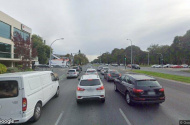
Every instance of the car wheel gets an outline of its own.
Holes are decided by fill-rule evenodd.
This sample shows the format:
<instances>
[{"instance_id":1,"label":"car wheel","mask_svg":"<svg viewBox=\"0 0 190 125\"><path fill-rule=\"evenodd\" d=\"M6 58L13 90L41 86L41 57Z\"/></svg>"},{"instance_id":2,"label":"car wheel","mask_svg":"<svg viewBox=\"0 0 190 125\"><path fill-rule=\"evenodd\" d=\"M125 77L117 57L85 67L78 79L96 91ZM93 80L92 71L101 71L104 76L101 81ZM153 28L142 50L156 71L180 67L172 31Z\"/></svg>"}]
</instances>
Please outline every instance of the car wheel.
<instances>
[{"instance_id":1,"label":"car wheel","mask_svg":"<svg viewBox=\"0 0 190 125\"><path fill-rule=\"evenodd\" d=\"M80 104L81 102L81 100L77 99L76 100L77 104Z\"/></svg>"},{"instance_id":2,"label":"car wheel","mask_svg":"<svg viewBox=\"0 0 190 125\"><path fill-rule=\"evenodd\" d=\"M126 92L125 98L128 105L132 106L133 104L133 102L131 100L131 96L130 98L129 92Z\"/></svg>"},{"instance_id":3,"label":"car wheel","mask_svg":"<svg viewBox=\"0 0 190 125\"><path fill-rule=\"evenodd\" d=\"M101 102L104 103L105 103L105 98L101 99Z\"/></svg>"},{"instance_id":4,"label":"car wheel","mask_svg":"<svg viewBox=\"0 0 190 125\"><path fill-rule=\"evenodd\" d=\"M58 86L56 93L54 97L58 97L59 95L59 88Z\"/></svg>"},{"instance_id":5,"label":"car wheel","mask_svg":"<svg viewBox=\"0 0 190 125\"><path fill-rule=\"evenodd\" d=\"M42 109L42 105L39 103L37 103L34 110L33 120L31 121L35 122L39 120L41 115Z\"/></svg>"},{"instance_id":6,"label":"car wheel","mask_svg":"<svg viewBox=\"0 0 190 125\"><path fill-rule=\"evenodd\" d=\"M118 91L116 84L114 84L114 89L117 93Z\"/></svg>"}]
</instances>

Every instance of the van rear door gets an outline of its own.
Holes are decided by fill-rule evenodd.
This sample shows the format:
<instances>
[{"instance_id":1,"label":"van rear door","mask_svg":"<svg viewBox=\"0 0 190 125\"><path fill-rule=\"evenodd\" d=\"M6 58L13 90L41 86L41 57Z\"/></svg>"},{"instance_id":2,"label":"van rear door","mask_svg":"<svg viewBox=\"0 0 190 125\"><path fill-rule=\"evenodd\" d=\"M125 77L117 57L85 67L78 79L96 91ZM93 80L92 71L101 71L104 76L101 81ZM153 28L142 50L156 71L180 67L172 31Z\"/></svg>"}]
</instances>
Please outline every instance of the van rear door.
<instances>
[{"instance_id":1,"label":"van rear door","mask_svg":"<svg viewBox=\"0 0 190 125\"><path fill-rule=\"evenodd\" d=\"M22 93L21 78L0 78L0 117L3 121L3 119L7 120L11 119L14 120L18 120L22 118Z\"/></svg>"}]
</instances>

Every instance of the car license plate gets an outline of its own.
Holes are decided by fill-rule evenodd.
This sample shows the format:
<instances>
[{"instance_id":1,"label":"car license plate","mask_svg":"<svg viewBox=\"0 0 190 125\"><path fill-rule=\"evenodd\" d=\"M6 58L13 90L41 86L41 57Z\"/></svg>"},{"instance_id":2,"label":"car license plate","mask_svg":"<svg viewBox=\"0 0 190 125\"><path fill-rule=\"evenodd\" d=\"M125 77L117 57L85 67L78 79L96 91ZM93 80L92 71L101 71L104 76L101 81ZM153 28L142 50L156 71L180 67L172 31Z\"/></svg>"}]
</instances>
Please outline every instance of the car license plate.
<instances>
[{"instance_id":1,"label":"car license plate","mask_svg":"<svg viewBox=\"0 0 190 125\"><path fill-rule=\"evenodd\" d=\"M155 92L153 91L149 92L148 91L148 95L155 95Z\"/></svg>"}]
</instances>

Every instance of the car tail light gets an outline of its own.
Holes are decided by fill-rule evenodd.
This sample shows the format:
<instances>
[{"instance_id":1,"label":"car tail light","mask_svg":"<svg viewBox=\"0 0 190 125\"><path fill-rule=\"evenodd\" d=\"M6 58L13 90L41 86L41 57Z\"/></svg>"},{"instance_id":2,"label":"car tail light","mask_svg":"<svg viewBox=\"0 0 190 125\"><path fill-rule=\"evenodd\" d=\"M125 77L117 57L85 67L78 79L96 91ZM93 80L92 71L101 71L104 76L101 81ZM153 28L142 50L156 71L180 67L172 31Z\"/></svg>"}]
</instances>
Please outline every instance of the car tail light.
<instances>
[{"instance_id":1,"label":"car tail light","mask_svg":"<svg viewBox=\"0 0 190 125\"><path fill-rule=\"evenodd\" d=\"M104 97L104 95L99 96L102 97Z\"/></svg>"},{"instance_id":2,"label":"car tail light","mask_svg":"<svg viewBox=\"0 0 190 125\"><path fill-rule=\"evenodd\" d=\"M165 97L161 97L158 99L163 100L165 99Z\"/></svg>"},{"instance_id":3,"label":"car tail light","mask_svg":"<svg viewBox=\"0 0 190 125\"><path fill-rule=\"evenodd\" d=\"M111 77L111 74L108 74L109 77Z\"/></svg>"},{"instance_id":4,"label":"car tail light","mask_svg":"<svg viewBox=\"0 0 190 125\"><path fill-rule=\"evenodd\" d=\"M26 111L27 107L27 100L28 99L24 98L22 100L22 111Z\"/></svg>"},{"instance_id":5,"label":"car tail light","mask_svg":"<svg viewBox=\"0 0 190 125\"><path fill-rule=\"evenodd\" d=\"M141 93L145 90L137 89L133 88L133 92L136 93Z\"/></svg>"},{"instance_id":6,"label":"car tail light","mask_svg":"<svg viewBox=\"0 0 190 125\"><path fill-rule=\"evenodd\" d=\"M118 75L121 77L121 74Z\"/></svg>"},{"instance_id":7,"label":"car tail light","mask_svg":"<svg viewBox=\"0 0 190 125\"><path fill-rule=\"evenodd\" d=\"M78 96L78 98L81 98L81 96Z\"/></svg>"},{"instance_id":8,"label":"car tail light","mask_svg":"<svg viewBox=\"0 0 190 125\"><path fill-rule=\"evenodd\" d=\"M103 90L104 88L104 86L102 86L96 89L97 90Z\"/></svg>"},{"instance_id":9,"label":"car tail light","mask_svg":"<svg viewBox=\"0 0 190 125\"><path fill-rule=\"evenodd\" d=\"M158 91L163 92L164 92L164 88L162 88Z\"/></svg>"},{"instance_id":10,"label":"car tail light","mask_svg":"<svg viewBox=\"0 0 190 125\"><path fill-rule=\"evenodd\" d=\"M78 87L77 86L77 91L84 91L85 89Z\"/></svg>"}]
</instances>

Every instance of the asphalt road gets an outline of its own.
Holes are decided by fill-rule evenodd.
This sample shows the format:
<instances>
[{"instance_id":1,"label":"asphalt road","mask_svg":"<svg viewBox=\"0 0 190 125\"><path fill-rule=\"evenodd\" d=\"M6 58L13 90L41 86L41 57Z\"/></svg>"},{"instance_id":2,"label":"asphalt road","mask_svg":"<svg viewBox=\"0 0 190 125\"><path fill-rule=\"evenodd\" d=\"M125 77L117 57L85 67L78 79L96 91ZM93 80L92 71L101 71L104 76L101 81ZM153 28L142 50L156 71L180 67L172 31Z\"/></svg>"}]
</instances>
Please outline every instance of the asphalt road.
<instances>
[{"instance_id":1,"label":"asphalt road","mask_svg":"<svg viewBox=\"0 0 190 125\"><path fill-rule=\"evenodd\" d=\"M98 101L86 101L79 105L77 105L75 98L75 93L78 82L78 79L66 79L65 77L67 69L57 69L53 71L57 73L61 77L60 84L60 97L51 99L43 108L43 112L40 120L35 123L24 123L27 125L80 125L140 125L179 125L179 120L190 120L190 85L183 84L176 82L172 82L168 80L157 79L160 84L165 88L166 101L159 106L155 105L139 105L131 106L127 105L123 96L118 92L114 92L114 87L112 82L108 82L103 79L104 86L106 91L106 100L104 104ZM124 70L117 68L121 73L124 73ZM82 68L86 70L86 66ZM80 73L83 74L84 72Z\"/></svg>"}]
</instances>

